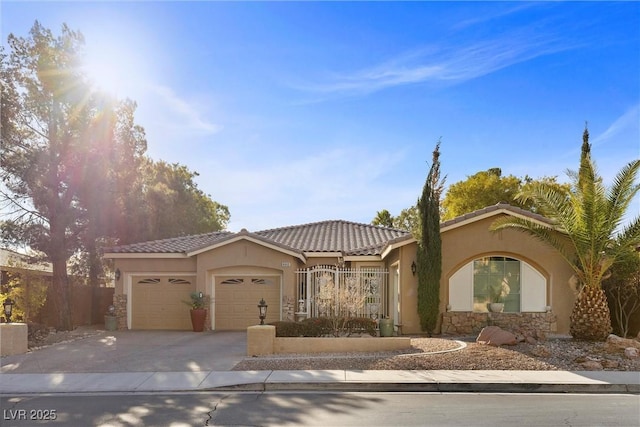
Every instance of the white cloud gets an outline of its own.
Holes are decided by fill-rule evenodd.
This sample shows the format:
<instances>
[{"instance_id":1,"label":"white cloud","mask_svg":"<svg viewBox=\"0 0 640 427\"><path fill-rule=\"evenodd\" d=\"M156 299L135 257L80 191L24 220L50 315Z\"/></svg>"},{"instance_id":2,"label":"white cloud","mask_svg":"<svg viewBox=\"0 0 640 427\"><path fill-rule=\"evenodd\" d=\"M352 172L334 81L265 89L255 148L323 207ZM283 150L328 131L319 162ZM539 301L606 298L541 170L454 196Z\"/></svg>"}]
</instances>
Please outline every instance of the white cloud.
<instances>
[{"instance_id":1,"label":"white cloud","mask_svg":"<svg viewBox=\"0 0 640 427\"><path fill-rule=\"evenodd\" d=\"M592 145L595 146L599 145L624 132L629 131L634 131L637 135L640 122L640 104L636 104L628 110L621 116L614 121L604 132L592 139Z\"/></svg>"},{"instance_id":2,"label":"white cloud","mask_svg":"<svg viewBox=\"0 0 640 427\"><path fill-rule=\"evenodd\" d=\"M538 7L540 4L532 3L522 3L513 7L505 9L501 9L493 13L477 16L457 23L452 27L455 29L461 29L480 24L485 24L488 22L514 14L524 10L527 10L533 7Z\"/></svg>"},{"instance_id":3,"label":"white cloud","mask_svg":"<svg viewBox=\"0 0 640 427\"><path fill-rule=\"evenodd\" d=\"M209 135L217 133L221 130L221 126L214 123L203 117L203 107L191 103L180 97L170 88L166 86L155 85L151 87L151 95L160 103L154 107L166 109L162 115L161 126L174 130L178 130L188 134Z\"/></svg>"},{"instance_id":4,"label":"white cloud","mask_svg":"<svg viewBox=\"0 0 640 427\"><path fill-rule=\"evenodd\" d=\"M362 95L401 85L424 83L459 83L486 75L507 67L539 57L574 48L577 46L553 36L537 34L533 29L522 28L516 32L504 35L499 38L477 41L464 45L457 45L428 46L411 52L407 52L381 64L354 72L335 76L323 83L306 85L298 88L313 93L328 95Z\"/></svg>"}]
</instances>

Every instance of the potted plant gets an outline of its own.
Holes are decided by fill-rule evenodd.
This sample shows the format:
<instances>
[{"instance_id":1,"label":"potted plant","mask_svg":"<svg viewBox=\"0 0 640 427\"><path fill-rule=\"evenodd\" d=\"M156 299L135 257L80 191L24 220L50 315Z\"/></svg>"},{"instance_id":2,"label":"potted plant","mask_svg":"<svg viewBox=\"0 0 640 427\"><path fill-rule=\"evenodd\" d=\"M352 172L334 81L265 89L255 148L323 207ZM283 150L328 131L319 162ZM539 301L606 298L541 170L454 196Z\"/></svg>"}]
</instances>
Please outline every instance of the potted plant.
<instances>
[{"instance_id":1,"label":"potted plant","mask_svg":"<svg viewBox=\"0 0 640 427\"><path fill-rule=\"evenodd\" d=\"M190 313L191 317L192 327L194 332L203 332L207 314L206 304L207 306L206 298L202 292L192 292L190 295L190 301L183 301L191 307Z\"/></svg>"},{"instance_id":2,"label":"potted plant","mask_svg":"<svg viewBox=\"0 0 640 427\"><path fill-rule=\"evenodd\" d=\"M495 284L490 287L490 297L489 310L492 312L502 312L504 309L504 300L510 292L510 288L507 283L507 282L503 280L499 284Z\"/></svg>"}]
</instances>

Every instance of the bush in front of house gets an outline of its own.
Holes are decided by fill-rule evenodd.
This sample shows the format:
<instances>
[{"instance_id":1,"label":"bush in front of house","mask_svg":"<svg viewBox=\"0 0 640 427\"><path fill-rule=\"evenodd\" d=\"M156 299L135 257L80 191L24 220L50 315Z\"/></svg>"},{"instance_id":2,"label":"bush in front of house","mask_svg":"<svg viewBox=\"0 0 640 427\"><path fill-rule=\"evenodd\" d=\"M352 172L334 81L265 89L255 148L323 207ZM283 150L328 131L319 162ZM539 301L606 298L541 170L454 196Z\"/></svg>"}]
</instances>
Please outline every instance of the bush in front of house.
<instances>
[{"instance_id":1,"label":"bush in front of house","mask_svg":"<svg viewBox=\"0 0 640 427\"><path fill-rule=\"evenodd\" d=\"M287 321L277 321L268 324L275 326L276 330L276 337L299 337L304 336L304 325L299 322Z\"/></svg>"},{"instance_id":2,"label":"bush in front of house","mask_svg":"<svg viewBox=\"0 0 640 427\"><path fill-rule=\"evenodd\" d=\"M301 321L304 326L305 337L316 337L333 336L333 328L332 323L330 318L324 317L318 317L316 318L308 318Z\"/></svg>"},{"instance_id":3,"label":"bush in front of house","mask_svg":"<svg viewBox=\"0 0 640 427\"><path fill-rule=\"evenodd\" d=\"M372 319L365 317L358 317L356 318L348 318L345 323L347 335L358 334L367 334L373 336L377 336L376 321Z\"/></svg>"},{"instance_id":4,"label":"bush in front of house","mask_svg":"<svg viewBox=\"0 0 640 427\"><path fill-rule=\"evenodd\" d=\"M276 337L318 337L335 336L334 329L334 324L330 318L322 317L305 319L300 322L286 321L280 321L269 323L276 327ZM349 336L357 334L367 334L373 336L377 336L376 322L371 319L362 317L360 318L345 318L343 323L344 327L340 334L342 336Z\"/></svg>"}]
</instances>

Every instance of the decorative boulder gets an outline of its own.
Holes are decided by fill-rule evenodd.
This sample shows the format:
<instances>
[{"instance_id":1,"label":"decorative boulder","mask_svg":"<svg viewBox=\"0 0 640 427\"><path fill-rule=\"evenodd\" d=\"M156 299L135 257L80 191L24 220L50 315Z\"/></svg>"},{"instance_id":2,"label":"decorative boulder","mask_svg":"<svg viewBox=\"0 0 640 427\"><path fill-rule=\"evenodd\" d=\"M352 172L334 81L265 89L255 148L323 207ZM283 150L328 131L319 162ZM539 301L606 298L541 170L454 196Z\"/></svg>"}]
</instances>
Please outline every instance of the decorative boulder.
<instances>
[{"instance_id":1,"label":"decorative boulder","mask_svg":"<svg viewBox=\"0 0 640 427\"><path fill-rule=\"evenodd\" d=\"M629 359L635 359L639 357L640 357L640 352L637 348L629 347L630 348L626 348L624 351L625 356Z\"/></svg>"},{"instance_id":2,"label":"decorative boulder","mask_svg":"<svg viewBox=\"0 0 640 427\"><path fill-rule=\"evenodd\" d=\"M612 360L606 359L601 362L603 368L610 369L618 369L620 365L620 362L617 360Z\"/></svg>"},{"instance_id":3,"label":"decorative boulder","mask_svg":"<svg viewBox=\"0 0 640 427\"><path fill-rule=\"evenodd\" d=\"M611 333L607 338L605 345L605 349L606 351L614 353L623 351L628 348L634 348L640 351L640 341L633 339L628 339L619 337Z\"/></svg>"},{"instance_id":4,"label":"decorative boulder","mask_svg":"<svg viewBox=\"0 0 640 427\"><path fill-rule=\"evenodd\" d=\"M549 349L542 345L538 345L531 349L531 354L537 357L541 357L544 358L549 357L551 356L551 352Z\"/></svg>"},{"instance_id":5,"label":"decorative boulder","mask_svg":"<svg viewBox=\"0 0 640 427\"><path fill-rule=\"evenodd\" d=\"M601 363L597 361L594 360L591 360L581 363L581 365L585 370L594 371L603 370L603 367Z\"/></svg>"},{"instance_id":6,"label":"decorative boulder","mask_svg":"<svg viewBox=\"0 0 640 427\"><path fill-rule=\"evenodd\" d=\"M495 326L489 326L482 329L479 335L476 340L477 343L482 344L486 344L498 347L502 345L516 345L518 341L516 335L510 332L504 330L499 327Z\"/></svg>"}]
</instances>

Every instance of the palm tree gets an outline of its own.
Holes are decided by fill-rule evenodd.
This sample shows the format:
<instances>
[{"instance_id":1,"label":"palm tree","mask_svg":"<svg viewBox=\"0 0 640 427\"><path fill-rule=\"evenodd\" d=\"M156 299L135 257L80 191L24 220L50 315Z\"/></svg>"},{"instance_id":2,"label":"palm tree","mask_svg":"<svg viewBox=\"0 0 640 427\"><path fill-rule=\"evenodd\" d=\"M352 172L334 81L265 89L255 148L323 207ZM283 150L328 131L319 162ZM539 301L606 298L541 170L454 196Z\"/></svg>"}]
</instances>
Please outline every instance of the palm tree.
<instances>
[{"instance_id":1,"label":"palm tree","mask_svg":"<svg viewBox=\"0 0 640 427\"><path fill-rule=\"evenodd\" d=\"M495 231L508 228L512 228L526 233L553 247L573 268L577 295L570 319L570 332L575 339L604 340L611 331L610 312L601 282L607 278L613 265L623 259L625 252L640 245L640 216L623 225L624 219L633 198L640 191L640 185L635 182L640 166L640 160L631 161L617 174L610 188L605 187L591 158L587 130L584 138L579 173L569 173L572 183L570 192L566 193L542 182L536 183L525 193L518 194L521 199L531 199L546 212L548 217L555 223L554 227L544 226L526 219L511 217L500 218L492 223L491 230Z\"/></svg>"},{"instance_id":2,"label":"palm tree","mask_svg":"<svg viewBox=\"0 0 640 427\"><path fill-rule=\"evenodd\" d=\"M393 223L393 218L389 211L385 209L382 210L377 212L376 217L372 220L372 224L375 225L385 227L393 228L394 224Z\"/></svg>"}]
</instances>

